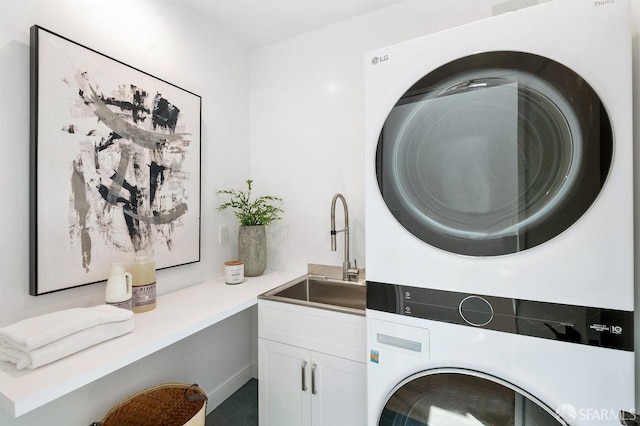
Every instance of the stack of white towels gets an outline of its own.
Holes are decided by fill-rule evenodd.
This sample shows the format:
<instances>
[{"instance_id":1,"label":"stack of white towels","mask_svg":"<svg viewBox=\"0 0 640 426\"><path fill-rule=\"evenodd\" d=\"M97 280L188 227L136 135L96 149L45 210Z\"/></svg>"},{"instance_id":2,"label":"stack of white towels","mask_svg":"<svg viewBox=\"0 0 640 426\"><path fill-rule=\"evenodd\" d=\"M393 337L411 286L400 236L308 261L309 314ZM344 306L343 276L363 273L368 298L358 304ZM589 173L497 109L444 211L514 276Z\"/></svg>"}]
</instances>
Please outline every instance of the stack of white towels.
<instances>
[{"instance_id":1,"label":"stack of white towels","mask_svg":"<svg viewBox=\"0 0 640 426\"><path fill-rule=\"evenodd\" d=\"M18 369L34 369L53 362L87 348L130 332L134 330L133 312L128 310L109 305L99 305L94 307L84 308L73 308L26 319L4 327L0 329L0 360L14 363Z\"/></svg>"}]
</instances>

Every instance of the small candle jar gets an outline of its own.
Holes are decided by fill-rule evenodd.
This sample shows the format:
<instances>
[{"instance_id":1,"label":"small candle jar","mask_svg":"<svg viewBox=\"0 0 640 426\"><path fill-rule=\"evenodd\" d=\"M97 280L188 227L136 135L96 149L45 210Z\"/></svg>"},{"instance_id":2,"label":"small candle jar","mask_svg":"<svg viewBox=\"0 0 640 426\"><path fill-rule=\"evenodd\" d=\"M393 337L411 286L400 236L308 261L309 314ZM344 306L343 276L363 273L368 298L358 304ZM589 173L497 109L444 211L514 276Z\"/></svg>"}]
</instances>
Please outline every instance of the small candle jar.
<instances>
[{"instance_id":1,"label":"small candle jar","mask_svg":"<svg viewBox=\"0 0 640 426\"><path fill-rule=\"evenodd\" d=\"M244 281L244 261L234 260L236 261L228 261L224 263L225 275L225 282L228 284L238 284Z\"/></svg>"}]
</instances>

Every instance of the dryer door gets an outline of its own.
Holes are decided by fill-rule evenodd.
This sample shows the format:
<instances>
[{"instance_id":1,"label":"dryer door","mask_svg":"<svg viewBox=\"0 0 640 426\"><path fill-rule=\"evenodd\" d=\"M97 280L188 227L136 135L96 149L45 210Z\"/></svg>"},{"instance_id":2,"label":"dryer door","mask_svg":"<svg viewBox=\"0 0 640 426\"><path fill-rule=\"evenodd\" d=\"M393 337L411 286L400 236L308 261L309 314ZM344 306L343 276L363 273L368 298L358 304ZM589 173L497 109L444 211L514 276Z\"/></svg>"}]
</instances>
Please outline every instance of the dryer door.
<instances>
[{"instance_id":1,"label":"dryer door","mask_svg":"<svg viewBox=\"0 0 640 426\"><path fill-rule=\"evenodd\" d=\"M499 426L568 425L564 420L534 397L504 381L484 374L468 370L456 369L440 369L426 371L408 378L395 389L383 408L378 425L383 426ZM565 413L569 416L576 413Z\"/></svg>"},{"instance_id":2,"label":"dryer door","mask_svg":"<svg viewBox=\"0 0 640 426\"><path fill-rule=\"evenodd\" d=\"M430 245L455 253L473 256L494 256L518 252L542 244L563 232L584 215L600 193L611 166L613 147L613 132L608 115L599 97L586 81L570 69L548 58L522 52L500 51L476 54L453 61L430 72L407 91L389 113L380 136L377 150L376 167L379 188L390 211L404 228Z\"/></svg>"}]
</instances>

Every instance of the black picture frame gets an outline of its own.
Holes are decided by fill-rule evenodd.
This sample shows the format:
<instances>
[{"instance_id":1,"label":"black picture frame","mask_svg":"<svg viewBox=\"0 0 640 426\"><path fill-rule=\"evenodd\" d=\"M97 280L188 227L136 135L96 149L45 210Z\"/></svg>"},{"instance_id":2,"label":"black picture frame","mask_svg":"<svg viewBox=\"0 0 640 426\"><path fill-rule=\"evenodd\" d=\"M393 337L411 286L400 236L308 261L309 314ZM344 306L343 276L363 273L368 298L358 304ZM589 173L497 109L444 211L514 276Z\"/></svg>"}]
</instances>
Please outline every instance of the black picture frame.
<instances>
[{"instance_id":1,"label":"black picture frame","mask_svg":"<svg viewBox=\"0 0 640 426\"><path fill-rule=\"evenodd\" d=\"M184 89L34 24L31 28L30 212L30 294L35 296L104 281L113 262L132 263L136 252L143 252L154 259L159 269L199 262L201 249L201 97Z\"/></svg>"}]
</instances>

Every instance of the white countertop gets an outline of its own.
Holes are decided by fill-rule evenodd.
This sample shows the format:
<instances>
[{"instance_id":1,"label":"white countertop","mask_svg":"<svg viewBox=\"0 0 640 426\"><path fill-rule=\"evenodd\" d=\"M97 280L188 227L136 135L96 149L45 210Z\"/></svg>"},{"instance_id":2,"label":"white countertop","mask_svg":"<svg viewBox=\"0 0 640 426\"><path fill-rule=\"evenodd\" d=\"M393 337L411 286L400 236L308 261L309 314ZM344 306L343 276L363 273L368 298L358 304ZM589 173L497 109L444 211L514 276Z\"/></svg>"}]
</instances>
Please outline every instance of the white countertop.
<instances>
[{"instance_id":1,"label":"white countertop","mask_svg":"<svg viewBox=\"0 0 640 426\"><path fill-rule=\"evenodd\" d=\"M71 392L225 319L257 303L257 296L278 286L302 276L299 272L268 272L261 276L247 278L243 284L227 285L222 278L207 281L203 283L159 296L156 309L148 312L134 315L135 327L133 332L95 346L53 363L34 370L17 370L13 364L0 361L0 406L16 417L20 416Z\"/></svg>"}]
</instances>

